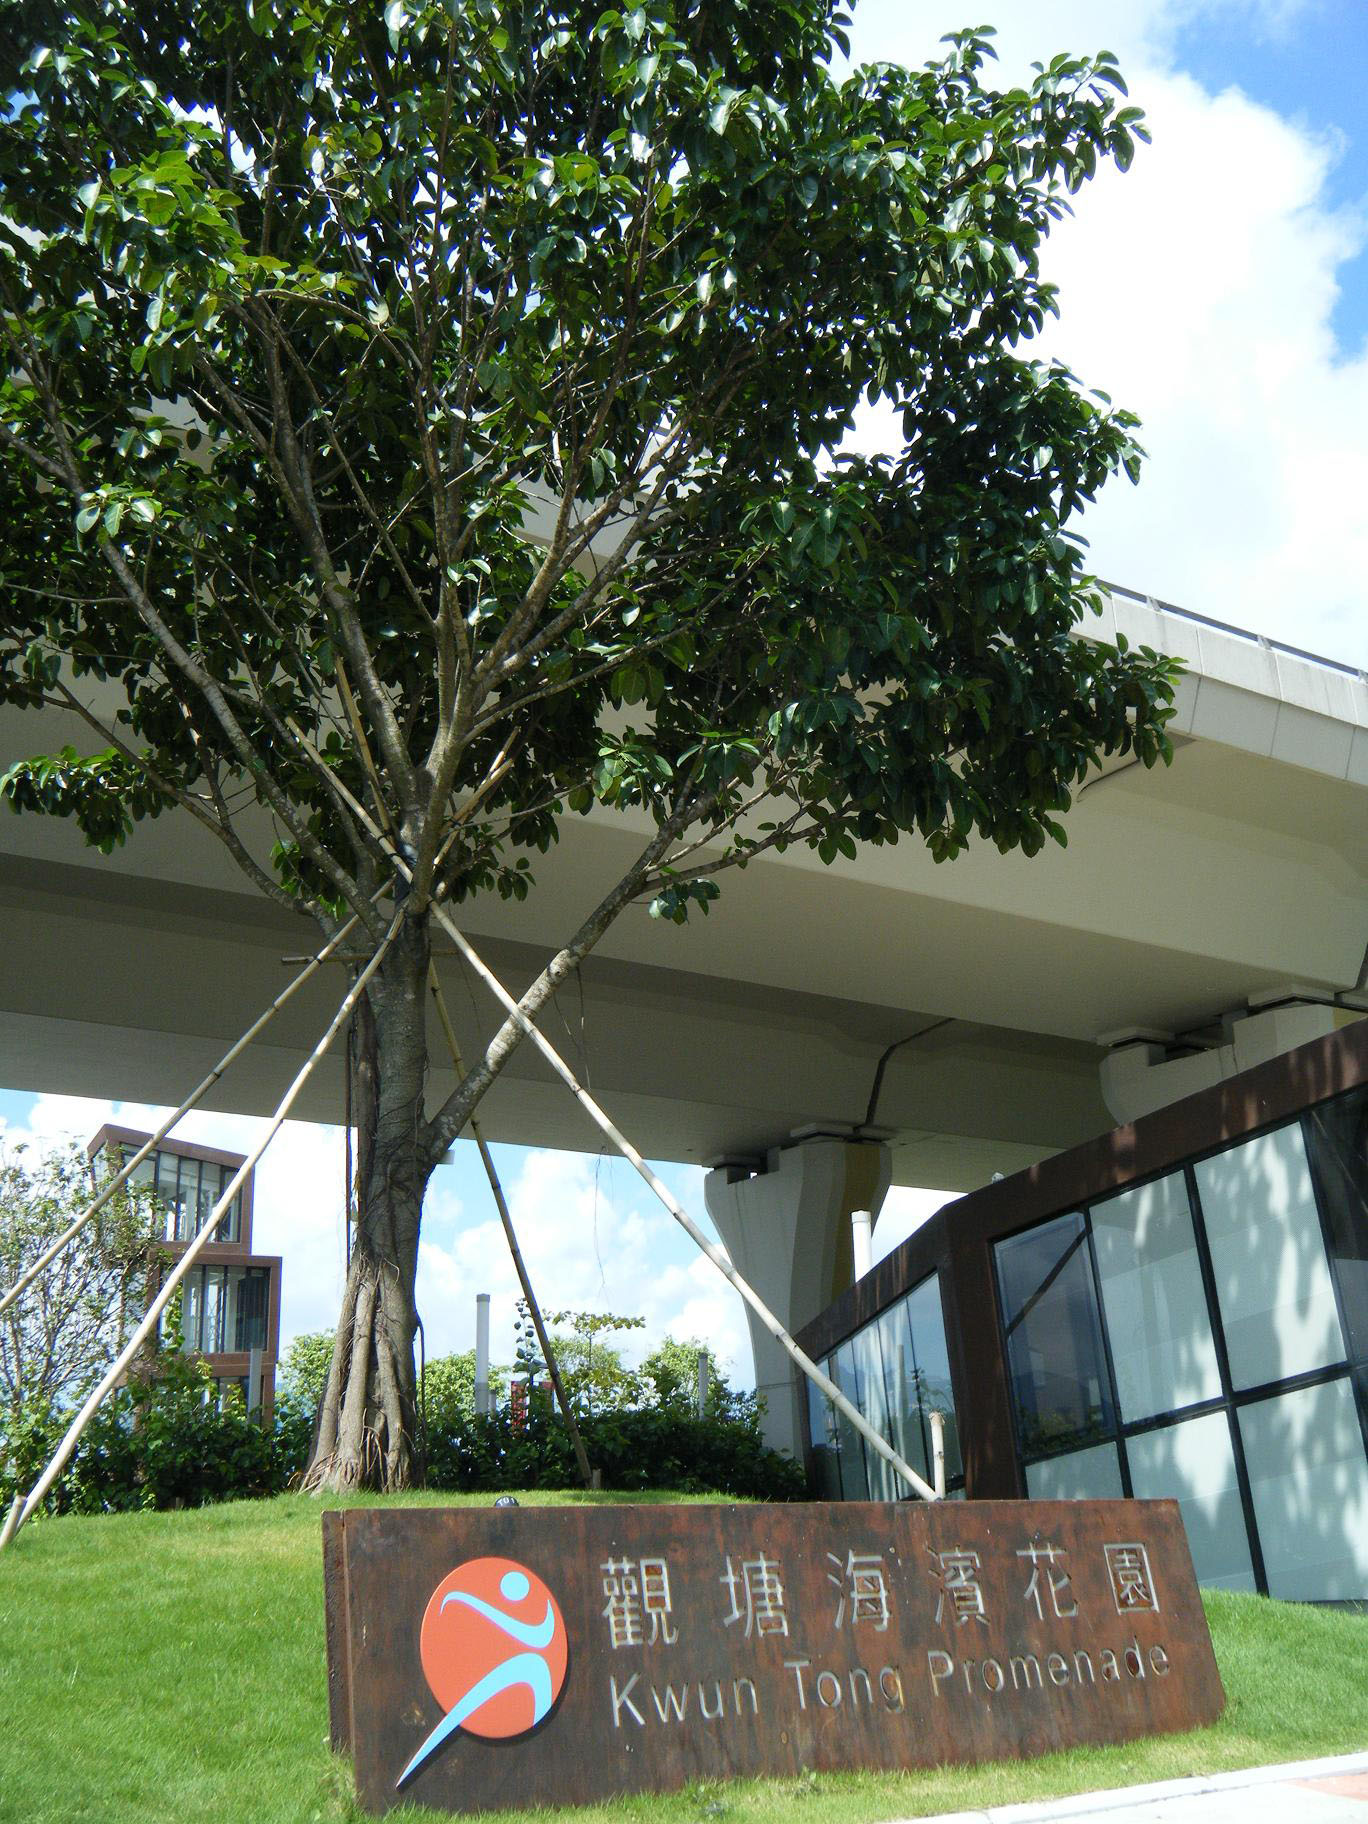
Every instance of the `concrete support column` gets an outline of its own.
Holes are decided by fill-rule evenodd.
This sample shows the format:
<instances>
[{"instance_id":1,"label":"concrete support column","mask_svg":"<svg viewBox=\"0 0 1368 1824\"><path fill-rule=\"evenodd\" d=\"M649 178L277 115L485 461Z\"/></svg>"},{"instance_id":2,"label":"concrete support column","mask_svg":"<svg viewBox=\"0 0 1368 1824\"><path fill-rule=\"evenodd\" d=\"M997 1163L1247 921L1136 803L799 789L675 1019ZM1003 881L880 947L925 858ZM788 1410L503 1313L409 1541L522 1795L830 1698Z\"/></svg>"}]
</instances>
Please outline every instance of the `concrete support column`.
<instances>
[{"instance_id":1,"label":"concrete support column","mask_svg":"<svg viewBox=\"0 0 1368 1824\"><path fill-rule=\"evenodd\" d=\"M791 1332L807 1323L852 1282L851 1212L864 1209L876 1220L891 1180L891 1154L883 1144L820 1135L769 1151L761 1168L726 1162L710 1171L705 1181L706 1207L735 1265ZM767 1403L761 1429L771 1446L800 1456L802 1439L797 1373L785 1351L749 1314L757 1390Z\"/></svg>"}]
</instances>

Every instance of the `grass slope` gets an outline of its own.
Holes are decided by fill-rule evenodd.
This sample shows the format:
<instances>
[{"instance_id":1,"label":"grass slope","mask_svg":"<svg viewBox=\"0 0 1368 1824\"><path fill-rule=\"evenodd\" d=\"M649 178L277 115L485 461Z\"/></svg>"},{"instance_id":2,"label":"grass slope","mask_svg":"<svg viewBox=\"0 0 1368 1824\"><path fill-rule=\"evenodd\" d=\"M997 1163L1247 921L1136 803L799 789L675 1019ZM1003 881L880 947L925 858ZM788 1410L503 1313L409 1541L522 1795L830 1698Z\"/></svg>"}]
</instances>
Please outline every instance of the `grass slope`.
<instances>
[{"instance_id":1,"label":"grass slope","mask_svg":"<svg viewBox=\"0 0 1368 1824\"><path fill-rule=\"evenodd\" d=\"M289 1496L178 1513L37 1522L0 1559L0 1821L27 1824L346 1824L361 1817L350 1795L350 1769L328 1750L318 1502ZM574 1813L576 1824L697 1824L722 1818L741 1824L799 1813L804 1824L859 1824L1359 1749L1368 1741L1368 1619L1219 1593L1207 1597L1209 1619L1229 1703L1224 1718L1210 1730L1107 1749L1077 1750L1037 1760L897 1775L847 1774L697 1787L672 1796L631 1799ZM490 1497L412 1496L413 1505L487 1505ZM624 1497L521 1496L525 1504ZM395 1819L437 1816L409 1807Z\"/></svg>"}]
</instances>

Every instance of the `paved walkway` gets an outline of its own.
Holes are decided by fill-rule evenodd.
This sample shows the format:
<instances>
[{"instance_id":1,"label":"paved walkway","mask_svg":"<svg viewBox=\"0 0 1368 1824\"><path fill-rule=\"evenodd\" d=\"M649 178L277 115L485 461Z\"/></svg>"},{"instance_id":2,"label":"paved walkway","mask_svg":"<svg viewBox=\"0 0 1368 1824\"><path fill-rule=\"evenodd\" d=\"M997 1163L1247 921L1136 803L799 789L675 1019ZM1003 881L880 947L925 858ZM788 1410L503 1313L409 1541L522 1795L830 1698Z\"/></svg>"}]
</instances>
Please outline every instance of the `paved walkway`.
<instances>
[{"instance_id":1,"label":"paved walkway","mask_svg":"<svg viewBox=\"0 0 1368 1824\"><path fill-rule=\"evenodd\" d=\"M1368 1824L1368 1752L1316 1761L1250 1769L1025 1804L1015 1804L945 1815L934 1824Z\"/></svg>"}]
</instances>

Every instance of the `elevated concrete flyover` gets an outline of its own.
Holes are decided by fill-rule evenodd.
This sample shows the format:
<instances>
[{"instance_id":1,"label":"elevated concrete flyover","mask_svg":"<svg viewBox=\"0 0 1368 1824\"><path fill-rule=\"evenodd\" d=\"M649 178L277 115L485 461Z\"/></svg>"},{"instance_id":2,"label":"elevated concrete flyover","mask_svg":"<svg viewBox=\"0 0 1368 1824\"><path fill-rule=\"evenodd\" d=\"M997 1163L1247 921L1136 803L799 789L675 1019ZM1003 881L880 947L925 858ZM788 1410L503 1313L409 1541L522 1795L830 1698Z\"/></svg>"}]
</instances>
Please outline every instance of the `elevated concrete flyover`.
<instances>
[{"instance_id":1,"label":"elevated concrete flyover","mask_svg":"<svg viewBox=\"0 0 1368 1824\"><path fill-rule=\"evenodd\" d=\"M826 869L804 850L766 858L728 880L713 915L676 929L634 908L620 920L548 1019L601 1096L649 1155L680 1160L757 1160L799 1128L844 1132L866 1121L878 1059L892 1042L920 1033L888 1059L872 1124L888 1136L894 1182L963 1190L1090 1136L1169 1090L1154 1087L1175 1064L1206 1081L1230 1044L1230 1022L1261 1002L1321 1006L1357 1000L1368 936L1368 686L1361 674L1117 593L1098 632L1169 650L1185 660L1171 769L1118 766L1085 785L1068 820L1070 846L1029 860L982 847L939 869L911 842ZM209 836L177 814L139 828L125 848L103 859L62 822L0 814L0 1081L16 1087L175 1102L287 980L284 958L311 948L312 928L259 898ZM471 935L513 987L525 983L618 871L640 831L605 815L569 824L527 904L477 903L465 911ZM320 981L299 997L215 1092L220 1107L267 1111L331 1012L335 987ZM597 1146L577 1109L527 1048L486 1103L494 1137L556 1147ZM0 762L84 739L77 723L7 710L0 720ZM463 1042L472 1048L494 1023L494 1004L447 959L441 965ZM336 1121L343 1103L336 1062L305 1095L303 1115Z\"/></svg>"}]
</instances>

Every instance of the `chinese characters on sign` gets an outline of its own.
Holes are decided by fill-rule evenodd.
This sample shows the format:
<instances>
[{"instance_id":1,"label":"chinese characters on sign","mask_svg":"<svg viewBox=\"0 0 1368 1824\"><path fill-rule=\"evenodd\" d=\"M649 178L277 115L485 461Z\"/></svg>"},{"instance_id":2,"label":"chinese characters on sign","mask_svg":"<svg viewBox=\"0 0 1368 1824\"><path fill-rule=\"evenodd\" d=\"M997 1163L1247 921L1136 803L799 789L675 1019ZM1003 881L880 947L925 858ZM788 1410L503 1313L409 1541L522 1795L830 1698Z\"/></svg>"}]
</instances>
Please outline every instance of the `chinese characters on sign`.
<instances>
[{"instance_id":1,"label":"chinese characters on sign","mask_svg":"<svg viewBox=\"0 0 1368 1824\"><path fill-rule=\"evenodd\" d=\"M978 1552L953 1549L931 1553L938 1568L933 1573L940 1585L940 1595L936 1609L936 1622L940 1622L948 1611L959 1625L972 1620L987 1626L987 1616L979 1576L981 1561Z\"/></svg>"},{"instance_id":2,"label":"chinese characters on sign","mask_svg":"<svg viewBox=\"0 0 1368 1824\"><path fill-rule=\"evenodd\" d=\"M839 1631L848 1616L852 1626L868 1621L877 1632L886 1632L890 1619L889 1596L882 1556L878 1553L857 1553L851 1549L843 1561L838 1554L827 1552L827 1560L838 1569L827 1572L827 1579L840 1593L833 1626Z\"/></svg>"},{"instance_id":3,"label":"chinese characters on sign","mask_svg":"<svg viewBox=\"0 0 1368 1824\"><path fill-rule=\"evenodd\" d=\"M1104 1548L1117 1614L1128 1614L1147 1611L1159 1613L1159 1604L1146 1548L1141 1542L1107 1544Z\"/></svg>"},{"instance_id":4,"label":"chinese characters on sign","mask_svg":"<svg viewBox=\"0 0 1368 1824\"><path fill-rule=\"evenodd\" d=\"M761 1553L758 1557L742 1560L739 1572L734 1568L731 1555L726 1557L726 1568L720 1580L728 1588L731 1602L730 1612L724 1617L724 1627L744 1621L744 1638L773 1634L788 1635L789 1628L785 1605L785 1595L778 1562Z\"/></svg>"},{"instance_id":5,"label":"chinese characters on sign","mask_svg":"<svg viewBox=\"0 0 1368 1824\"><path fill-rule=\"evenodd\" d=\"M1025 1601L1033 1602L1038 1619L1046 1619L1040 1579L1043 1566L1048 1583L1048 1593L1053 1615L1061 1619L1071 1618L1079 1612L1071 1594L1069 1573L1061 1567L1066 1553L1053 1545L1033 1544L1017 1551L1016 1557L1030 1560L1031 1574L1025 1592Z\"/></svg>"},{"instance_id":6,"label":"chinese characters on sign","mask_svg":"<svg viewBox=\"0 0 1368 1824\"><path fill-rule=\"evenodd\" d=\"M611 1649L676 1645L679 1637L674 1619L668 1558L662 1555L607 1559L600 1564L603 1615ZM740 1626L742 1639L789 1635L790 1627L781 1564L765 1552L737 1561L729 1554L719 1581L728 1593L728 1609L721 1619L723 1627ZM891 1618L891 1600L883 1553L850 1549L844 1555L827 1551L826 1581L836 1591L833 1630L866 1626L876 1633L887 1633ZM1079 1612L1064 1548L1038 1538L1014 1551L1028 1575L1021 1599L1040 1621L1073 1619ZM934 1621L988 1625L989 1619L981 1578L982 1562L979 1552L955 1547L930 1553L937 1594ZM1104 1543L1103 1552L1117 1614L1160 1611L1146 1548L1139 1542Z\"/></svg>"},{"instance_id":7,"label":"chinese characters on sign","mask_svg":"<svg viewBox=\"0 0 1368 1824\"><path fill-rule=\"evenodd\" d=\"M611 1559L600 1564L603 1605L601 1613L607 1623L611 1649L675 1644L679 1637L673 1621L669 1569L665 1556ZM719 1581L728 1589L730 1610L721 1618L724 1626L743 1624L743 1638L789 1634L781 1567L777 1561L763 1553L736 1566L729 1554ZM851 1596L857 1619L874 1617L887 1626L887 1598L877 1560L866 1561L850 1554Z\"/></svg>"},{"instance_id":8,"label":"chinese characters on sign","mask_svg":"<svg viewBox=\"0 0 1368 1824\"><path fill-rule=\"evenodd\" d=\"M602 1614L608 1622L612 1649L650 1644L673 1645L678 1638L671 1622L672 1609L668 1565L664 1557L644 1557L638 1560L614 1559L601 1564L603 1594L606 1599Z\"/></svg>"}]
</instances>

